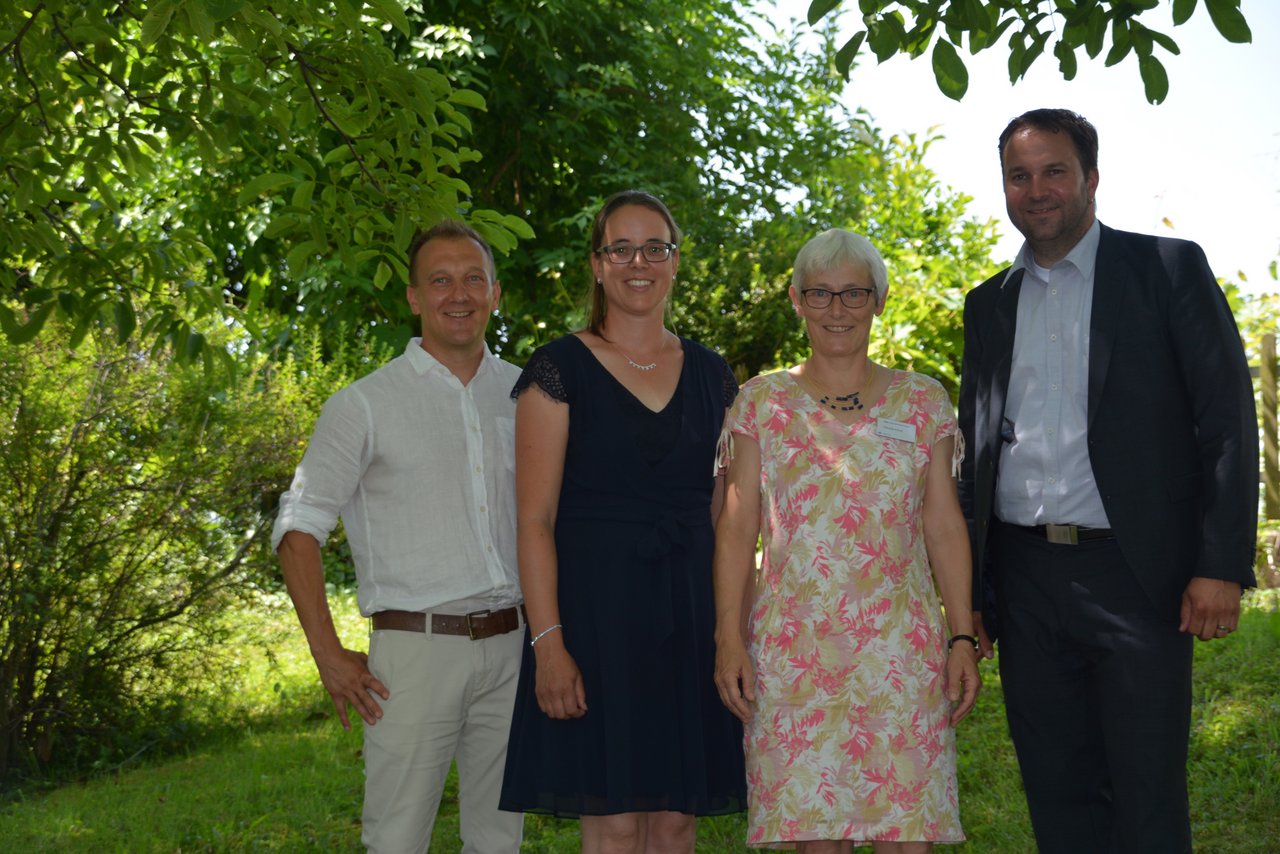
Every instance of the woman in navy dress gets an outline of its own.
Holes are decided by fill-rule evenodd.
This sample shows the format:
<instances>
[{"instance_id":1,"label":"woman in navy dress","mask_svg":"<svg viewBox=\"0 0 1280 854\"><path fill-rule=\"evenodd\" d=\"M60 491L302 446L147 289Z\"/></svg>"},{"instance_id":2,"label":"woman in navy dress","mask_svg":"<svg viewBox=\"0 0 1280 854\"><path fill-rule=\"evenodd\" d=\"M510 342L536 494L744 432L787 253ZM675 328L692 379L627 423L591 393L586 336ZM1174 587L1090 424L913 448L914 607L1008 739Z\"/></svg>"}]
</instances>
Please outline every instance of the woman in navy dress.
<instances>
[{"instance_id":1,"label":"woman in navy dress","mask_svg":"<svg viewBox=\"0 0 1280 854\"><path fill-rule=\"evenodd\" d=\"M720 495L713 460L723 417L737 390L733 375L721 356L664 328L664 310L679 265L679 231L666 205L648 193L627 190L608 199L593 223L591 264L594 276L589 327L543 346L532 356L515 388L519 564L530 628L510 736L501 805L505 809L581 818L582 850L693 852L697 816L743 811L746 798L740 723L720 704L714 682L714 614L712 589L713 509Z\"/></svg>"}]
</instances>

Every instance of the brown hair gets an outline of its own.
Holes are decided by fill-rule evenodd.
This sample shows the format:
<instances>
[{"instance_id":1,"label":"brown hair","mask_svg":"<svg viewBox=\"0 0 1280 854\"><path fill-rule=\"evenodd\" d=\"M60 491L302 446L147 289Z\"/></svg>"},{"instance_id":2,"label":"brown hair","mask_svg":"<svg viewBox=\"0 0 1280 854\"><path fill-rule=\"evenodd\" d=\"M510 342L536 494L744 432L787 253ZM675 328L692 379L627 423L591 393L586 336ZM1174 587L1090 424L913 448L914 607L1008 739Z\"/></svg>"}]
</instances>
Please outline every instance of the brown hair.
<instances>
[{"instance_id":1,"label":"brown hair","mask_svg":"<svg viewBox=\"0 0 1280 854\"><path fill-rule=\"evenodd\" d=\"M414 279L414 261L419 251L432 240L442 238L460 238L473 240L481 247L486 258L490 286L496 281L496 269L491 247L476 230L460 221L454 220L444 220L427 229L418 231L411 243L407 252L409 282L411 286L416 286Z\"/></svg>"},{"instance_id":2,"label":"brown hair","mask_svg":"<svg viewBox=\"0 0 1280 854\"><path fill-rule=\"evenodd\" d=\"M1011 120L1000 136L998 145L1002 168L1005 148L1013 134L1025 128L1055 133L1066 133L1075 147L1083 170L1086 175L1097 168L1098 146L1098 136L1095 127L1082 116L1070 110L1044 108L1029 111Z\"/></svg>"},{"instance_id":3,"label":"brown hair","mask_svg":"<svg viewBox=\"0 0 1280 854\"><path fill-rule=\"evenodd\" d=\"M681 232L669 210L663 202L652 194L641 190L630 189L616 193L606 200L594 218L590 238L590 251L595 254L602 248L606 223L615 211L623 207L633 205L647 208L659 214L668 226L673 243L680 244ZM588 304L588 331L603 338L602 329L607 309L607 303L601 283L593 278Z\"/></svg>"}]
</instances>

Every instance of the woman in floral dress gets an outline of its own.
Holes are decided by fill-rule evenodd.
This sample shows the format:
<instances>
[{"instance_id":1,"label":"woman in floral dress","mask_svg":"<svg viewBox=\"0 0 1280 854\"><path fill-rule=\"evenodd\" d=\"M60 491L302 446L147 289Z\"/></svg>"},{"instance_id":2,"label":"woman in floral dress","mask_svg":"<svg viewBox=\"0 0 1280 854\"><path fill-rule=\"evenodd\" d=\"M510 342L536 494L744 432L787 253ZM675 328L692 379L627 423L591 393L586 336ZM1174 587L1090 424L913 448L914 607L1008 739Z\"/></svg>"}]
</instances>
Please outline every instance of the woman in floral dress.
<instances>
[{"instance_id":1,"label":"woman in floral dress","mask_svg":"<svg viewBox=\"0 0 1280 854\"><path fill-rule=\"evenodd\" d=\"M725 502L715 533L716 681L723 703L745 723L750 846L851 853L854 845L872 843L876 852L929 852L934 842L963 842L958 810L954 726L971 710L980 685L970 600L970 556L966 528L957 499L954 470L962 453L952 404L938 381L873 363L867 354L871 328L886 304L887 276L883 260L865 237L834 228L809 241L797 256L789 296L805 323L813 354L798 366L754 378L745 384L726 418L720 451L728 467ZM763 559L757 582L751 585L757 535L763 533Z\"/></svg>"}]
</instances>

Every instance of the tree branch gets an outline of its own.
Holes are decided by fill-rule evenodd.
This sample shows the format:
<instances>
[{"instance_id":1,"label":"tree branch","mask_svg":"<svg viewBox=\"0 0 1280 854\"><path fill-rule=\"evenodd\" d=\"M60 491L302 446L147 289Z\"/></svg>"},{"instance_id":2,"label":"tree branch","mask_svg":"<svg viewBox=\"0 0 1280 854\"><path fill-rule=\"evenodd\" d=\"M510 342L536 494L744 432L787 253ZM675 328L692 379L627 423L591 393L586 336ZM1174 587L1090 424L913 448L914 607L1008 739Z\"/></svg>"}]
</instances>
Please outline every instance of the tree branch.
<instances>
[{"instance_id":1,"label":"tree branch","mask_svg":"<svg viewBox=\"0 0 1280 854\"><path fill-rule=\"evenodd\" d=\"M312 78L312 73L318 73L318 69L307 61L300 47L289 42L288 47L292 52L301 72L302 76L314 103L325 120L339 135L355 159L362 173L379 192L383 192L383 188L366 166L365 159L358 151L354 145L354 141L336 122L326 109L322 98L315 87Z\"/></svg>"}]
</instances>

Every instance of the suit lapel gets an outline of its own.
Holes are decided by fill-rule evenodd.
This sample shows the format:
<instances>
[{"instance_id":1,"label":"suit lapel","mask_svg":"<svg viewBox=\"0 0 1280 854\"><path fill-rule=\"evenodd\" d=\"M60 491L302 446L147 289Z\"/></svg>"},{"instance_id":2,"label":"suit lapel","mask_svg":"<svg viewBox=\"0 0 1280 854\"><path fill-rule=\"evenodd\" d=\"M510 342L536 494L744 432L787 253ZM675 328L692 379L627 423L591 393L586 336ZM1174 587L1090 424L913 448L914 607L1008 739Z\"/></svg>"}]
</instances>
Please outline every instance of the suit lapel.
<instances>
[{"instance_id":1,"label":"suit lapel","mask_svg":"<svg viewBox=\"0 0 1280 854\"><path fill-rule=\"evenodd\" d=\"M987 441L993 453L999 454L1006 396L1011 371L1012 355L1016 331L1017 307L1024 271L1020 269L1013 273L1000 289L996 299L991 340L994 346L990 349L990 360L988 364L990 396L986 412L988 425Z\"/></svg>"},{"instance_id":2,"label":"suit lapel","mask_svg":"<svg viewBox=\"0 0 1280 854\"><path fill-rule=\"evenodd\" d=\"M1088 427L1092 426L1106 381L1116 336L1126 279L1125 267L1114 231L1102 225L1094 271L1088 367Z\"/></svg>"}]
</instances>

